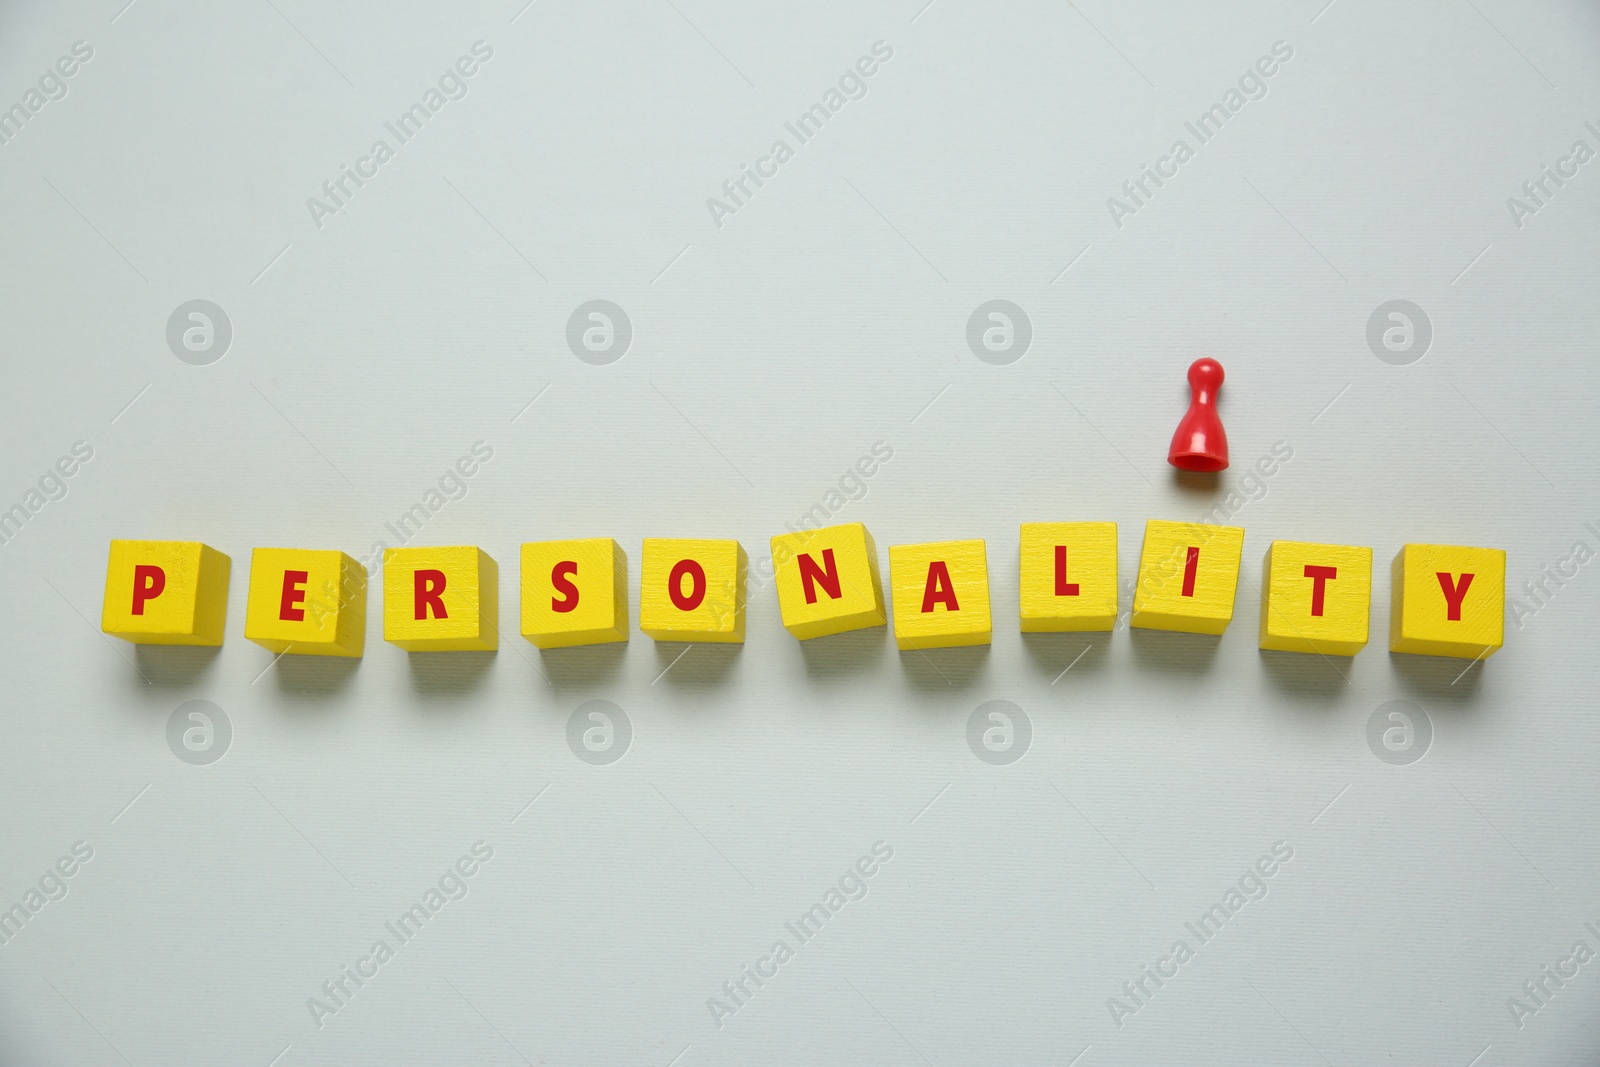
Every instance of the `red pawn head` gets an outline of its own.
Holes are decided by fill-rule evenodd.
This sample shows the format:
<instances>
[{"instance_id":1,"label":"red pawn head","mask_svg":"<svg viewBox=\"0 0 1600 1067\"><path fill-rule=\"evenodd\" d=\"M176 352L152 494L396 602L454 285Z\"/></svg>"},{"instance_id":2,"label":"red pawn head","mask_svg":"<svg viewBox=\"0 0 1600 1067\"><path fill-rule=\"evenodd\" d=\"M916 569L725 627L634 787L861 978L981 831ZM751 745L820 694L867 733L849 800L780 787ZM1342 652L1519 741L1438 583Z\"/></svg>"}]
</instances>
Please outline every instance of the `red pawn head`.
<instances>
[{"instance_id":1,"label":"red pawn head","mask_svg":"<svg viewBox=\"0 0 1600 1067\"><path fill-rule=\"evenodd\" d=\"M1175 467L1188 471L1215 472L1227 468L1229 464L1226 434L1216 407L1216 398L1224 379L1223 367L1216 360L1206 357L1195 361L1190 367L1187 375L1192 395L1191 402L1173 437L1169 451L1168 462Z\"/></svg>"}]
</instances>

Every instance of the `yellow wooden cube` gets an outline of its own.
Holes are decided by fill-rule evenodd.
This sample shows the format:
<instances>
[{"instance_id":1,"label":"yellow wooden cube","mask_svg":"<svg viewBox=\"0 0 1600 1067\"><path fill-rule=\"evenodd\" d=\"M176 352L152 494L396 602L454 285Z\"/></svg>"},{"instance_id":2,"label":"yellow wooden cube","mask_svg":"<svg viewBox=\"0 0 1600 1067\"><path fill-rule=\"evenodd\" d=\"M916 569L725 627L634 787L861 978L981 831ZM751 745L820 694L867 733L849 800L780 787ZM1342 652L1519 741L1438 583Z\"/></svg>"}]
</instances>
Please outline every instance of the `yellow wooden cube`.
<instances>
[{"instance_id":1,"label":"yellow wooden cube","mask_svg":"<svg viewBox=\"0 0 1600 1067\"><path fill-rule=\"evenodd\" d=\"M1105 522L1074 522L1066 523L1023 523L1020 528L1020 624L1022 632L1107 631L1114 629L1118 612L1116 523Z\"/></svg>"},{"instance_id":2,"label":"yellow wooden cube","mask_svg":"<svg viewBox=\"0 0 1600 1067\"><path fill-rule=\"evenodd\" d=\"M386 548L384 554L384 639L408 651L492 651L498 647L498 572L496 562L477 546Z\"/></svg>"},{"instance_id":3,"label":"yellow wooden cube","mask_svg":"<svg viewBox=\"0 0 1600 1067\"><path fill-rule=\"evenodd\" d=\"M252 552L244 637L274 652L341 657L361 657L364 648L367 573L364 566L348 555L336 550L257 548Z\"/></svg>"},{"instance_id":4,"label":"yellow wooden cube","mask_svg":"<svg viewBox=\"0 0 1600 1067\"><path fill-rule=\"evenodd\" d=\"M1364 547L1285 541L1272 541L1264 559L1259 645L1262 649L1354 657L1368 642L1370 606L1372 549Z\"/></svg>"},{"instance_id":5,"label":"yellow wooden cube","mask_svg":"<svg viewBox=\"0 0 1600 1067\"><path fill-rule=\"evenodd\" d=\"M890 575L896 645L903 650L990 644L992 636L990 601L985 542L979 539L893 546L889 547Z\"/></svg>"},{"instance_id":6,"label":"yellow wooden cube","mask_svg":"<svg viewBox=\"0 0 1600 1067\"><path fill-rule=\"evenodd\" d=\"M218 646L223 644L230 557L200 542L170 541L111 540L102 615L103 632L139 644Z\"/></svg>"},{"instance_id":7,"label":"yellow wooden cube","mask_svg":"<svg viewBox=\"0 0 1600 1067\"><path fill-rule=\"evenodd\" d=\"M655 640L736 643L744 642L747 556L737 540L673 539L649 538L643 540L641 563L640 630Z\"/></svg>"},{"instance_id":8,"label":"yellow wooden cube","mask_svg":"<svg viewBox=\"0 0 1600 1067\"><path fill-rule=\"evenodd\" d=\"M521 634L541 650L628 641L627 564L623 548L612 538L591 538L524 543L521 547Z\"/></svg>"},{"instance_id":9,"label":"yellow wooden cube","mask_svg":"<svg viewBox=\"0 0 1600 1067\"><path fill-rule=\"evenodd\" d=\"M1131 619L1133 627L1205 634L1222 634L1232 618L1245 530L1235 527L1151 520L1147 523Z\"/></svg>"},{"instance_id":10,"label":"yellow wooden cube","mask_svg":"<svg viewBox=\"0 0 1600 1067\"><path fill-rule=\"evenodd\" d=\"M777 594L784 627L797 638L803 640L886 624L886 614L875 543L862 523L849 523L770 538Z\"/></svg>"},{"instance_id":11,"label":"yellow wooden cube","mask_svg":"<svg viewBox=\"0 0 1600 1067\"><path fill-rule=\"evenodd\" d=\"M1395 557L1392 570L1390 650L1396 652L1478 659L1491 655L1503 645L1506 554L1502 549L1407 543Z\"/></svg>"}]
</instances>

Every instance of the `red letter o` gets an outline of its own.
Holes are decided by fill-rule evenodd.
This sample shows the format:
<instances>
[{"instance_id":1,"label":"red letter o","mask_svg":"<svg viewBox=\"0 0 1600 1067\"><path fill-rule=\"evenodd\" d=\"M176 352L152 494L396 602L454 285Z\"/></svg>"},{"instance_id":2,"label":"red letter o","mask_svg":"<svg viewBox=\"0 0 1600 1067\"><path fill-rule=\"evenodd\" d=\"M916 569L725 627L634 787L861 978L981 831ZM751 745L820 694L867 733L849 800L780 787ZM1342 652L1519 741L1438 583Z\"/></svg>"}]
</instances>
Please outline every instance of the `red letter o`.
<instances>
[{"instance_id":1,"label":"red letter o","mask_svg":"<svg viewBox=\"0 0 1600 1067\"><path fill-rule=\"evenodd\" d=\"M680 610L691 611L698 607L704 599L706 588L706 578L703 568L696 560L684 559L675 564L669 576L668 591L673 604ZM686 574L690 579L690 591L686 596L682 591L682 579Z\"/></svg>"}]
</instances>

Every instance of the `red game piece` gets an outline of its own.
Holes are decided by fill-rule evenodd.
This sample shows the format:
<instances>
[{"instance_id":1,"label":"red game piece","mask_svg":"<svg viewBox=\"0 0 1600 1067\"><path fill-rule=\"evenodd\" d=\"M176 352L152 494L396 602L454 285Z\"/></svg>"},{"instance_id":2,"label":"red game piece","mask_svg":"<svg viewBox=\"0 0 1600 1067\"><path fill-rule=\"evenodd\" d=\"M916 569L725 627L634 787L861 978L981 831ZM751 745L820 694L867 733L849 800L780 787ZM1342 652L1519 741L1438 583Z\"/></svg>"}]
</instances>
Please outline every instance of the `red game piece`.
<instances>
[{"instance_id":1,"label":"red game piece","mask_svg":"<svg viewBox=\"0 0 1600 1067\"><path fill-rule=\"evenodd\" d=\"M1202 472L1215 472L1227 468L1229 464L1226 434L1216 407L1216 398L1224 379L1223 367L1216 360L1206 357L1196 360L1190 367L1187 375L1192 394L1191 402L1172 439L1168 458L1169 464L1184 470Z\"/></svg>"}]
</instances>

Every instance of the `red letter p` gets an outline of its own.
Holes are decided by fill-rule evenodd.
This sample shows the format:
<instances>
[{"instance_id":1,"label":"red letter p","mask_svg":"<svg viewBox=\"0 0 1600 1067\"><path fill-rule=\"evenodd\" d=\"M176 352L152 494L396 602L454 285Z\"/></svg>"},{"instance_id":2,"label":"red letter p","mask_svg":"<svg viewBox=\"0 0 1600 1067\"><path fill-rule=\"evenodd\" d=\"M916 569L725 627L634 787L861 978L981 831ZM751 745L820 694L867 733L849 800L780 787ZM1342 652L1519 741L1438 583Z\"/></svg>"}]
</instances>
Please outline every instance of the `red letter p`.
<instances>
[{"instance_id":1,"label":"red letter p","mask_svg":"<svg viewBox=\"0 0 1600 1067\"><path fill-rule=\"evenodd\" d=\"M140 564L134 566L134 586L132 596L131 614L137 616L143 615L146 601L159 597L164 590L166 581L164 570L161 566Z\"/></svg>"}]
</instances>

